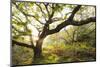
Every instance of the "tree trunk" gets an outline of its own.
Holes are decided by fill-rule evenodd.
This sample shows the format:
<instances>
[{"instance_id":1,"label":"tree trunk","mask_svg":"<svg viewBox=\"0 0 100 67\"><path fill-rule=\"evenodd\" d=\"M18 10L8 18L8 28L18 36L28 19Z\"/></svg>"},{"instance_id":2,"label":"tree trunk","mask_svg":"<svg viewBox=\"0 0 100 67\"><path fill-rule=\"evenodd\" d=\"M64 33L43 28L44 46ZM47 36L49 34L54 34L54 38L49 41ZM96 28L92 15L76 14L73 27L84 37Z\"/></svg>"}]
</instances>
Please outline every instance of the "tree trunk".
<instances>
[{"instance_id":1,"label":"tree trunk","mask_svg":"<svg viewBox=\"0 0 100 67\"><path fill-rule=\"evenodd\" d=\"M33 61L37 59L40 59L42 56L42 46L44 38L40 38L36 43L36 45L33 50L34 52L34 54Z\"/></svg>"},{"instance_id":2,"label":"tree trunk","mask_svg":"<svg viewBox=\"0 0 100 67\"><path fill-rule=\"evenodd\" d=\"M47 25L45 26L44 27L43 31L39 37L38 41L36 42L36 46L34 48L34 58L33 62L35 60L36 62L37 59L41 59L41 56L43 59L42 50L42 46L43 42L47 35L48 27L47 29L48 26Z\"/></svg>"}]
</instances>

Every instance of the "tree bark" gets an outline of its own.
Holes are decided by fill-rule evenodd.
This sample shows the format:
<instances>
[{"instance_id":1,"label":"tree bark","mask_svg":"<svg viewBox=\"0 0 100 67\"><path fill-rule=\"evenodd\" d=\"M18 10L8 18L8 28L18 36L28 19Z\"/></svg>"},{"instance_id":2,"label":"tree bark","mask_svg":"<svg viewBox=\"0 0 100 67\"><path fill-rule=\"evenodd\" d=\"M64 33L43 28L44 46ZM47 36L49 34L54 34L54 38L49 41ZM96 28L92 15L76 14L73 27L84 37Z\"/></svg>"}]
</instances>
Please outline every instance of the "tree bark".
<instances>
[{"instance_id":1,"label":"tree bark","mask_svg":"<svg viewBox=\"0 0 100 67\"><path fill-rule=\"evenodd\" d=\"M42 46L43 40L41 39L40 38L37 42L35 47L34 48L34 59L37 58L41 57L42 55Z\"/></svg>"},{"instance_id":2,"label":"tree bark","mask_svg":"<svg viewBox=\"0 0 100 67\"><path fill-rule=\"evenodd\" d=\"M34 46L33 53L34 51L33 63L38 59L40 59L44 56L42 54L42 50L43 40L44 42L45 37L41 38L38 38L40 39L36 42L36 46Z\"/></svg>"}]
</instances>

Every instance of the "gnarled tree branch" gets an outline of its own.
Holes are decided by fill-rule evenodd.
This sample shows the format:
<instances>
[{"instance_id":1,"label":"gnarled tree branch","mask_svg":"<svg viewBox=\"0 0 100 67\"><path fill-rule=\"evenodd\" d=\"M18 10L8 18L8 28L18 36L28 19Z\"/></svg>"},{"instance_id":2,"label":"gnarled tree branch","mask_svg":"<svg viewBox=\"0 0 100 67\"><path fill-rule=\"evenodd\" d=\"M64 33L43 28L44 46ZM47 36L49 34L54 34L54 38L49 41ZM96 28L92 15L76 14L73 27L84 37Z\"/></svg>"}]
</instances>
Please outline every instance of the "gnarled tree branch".
<instances>
[{"instance_id":1,"label":"gnarled tree branch","mask_svg":"<svg viewBox=\"0 0 100 67\"><path fill-rule=\"evenodd\" d=\"M92 17L88 18L86 20L76 21L72 20L74 21L71 21L71 25L78 26L79 26L90 23L91 22L96 22L96 17Z\"/></svg>"},{"instance_id":2,"label":"gnarled tree branch","mask_svg":"<svg viewBox=\"0 0 100 67\"><path fill-rule=\"evenodd\" d=\"M74 16L77 12L77 10L78 12L81 7L81 5L77 5L79 6L76 6L72 12L72 13L68 19L71 20L73 20Z\"/></svg>"},{"instance_id":3,"label":"gnarled tree branch","mask_svg":"<svg viewBox=\"0 0 100 67\"><path fill-rule=\"evenodd\" d=\"M58 32L63 28L69 25L79 26L90 23L91 22L96 22L96 17L92 17L88 18L85 20L77 21L73 20L73 19L75 15L79 10L81 7L81 5L76 6L73 10L72 13L67 20L66 20L60 24L54 29L46 31L48 32L47 35L53 34Z\"/></svg>"},{"instance_id":4,"label":"gnarled tree branch","mask_svg":"<svg viewBox=\"0 0 100 67\"><path fill-rule=\"evenodd\" d=\"M96 22L96 17L89 17L91 18L87 18L86 20L77 21L71 20L67 20L57 26L55 29L49 30L47 35L53 34L58 32L63 28L69 25L79 26L87 24L91 22Z\"/></svg>"},{"instance_id":5,"label":"gnarled tree branch","mask_svg":"<svg viewBox=\"0 0 100 67\"><path fill-rule=\"evenodd\" d=\"M25 47L30 48L34 48L34 46L32 45L27 44L20 42L13 40L12 41L12 42L13 47L15 43L16 45Z\"/></svg>"}]
</instances>

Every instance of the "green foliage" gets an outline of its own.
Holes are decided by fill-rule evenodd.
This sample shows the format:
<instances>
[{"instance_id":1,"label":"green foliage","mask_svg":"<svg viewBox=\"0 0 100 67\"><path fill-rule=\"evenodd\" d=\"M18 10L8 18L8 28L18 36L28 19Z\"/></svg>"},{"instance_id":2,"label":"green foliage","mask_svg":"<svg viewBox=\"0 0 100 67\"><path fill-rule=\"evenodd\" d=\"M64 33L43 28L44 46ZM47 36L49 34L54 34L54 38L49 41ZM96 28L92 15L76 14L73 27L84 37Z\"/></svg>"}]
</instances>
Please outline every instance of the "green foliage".
<instances>
[{"instance_id":1,"label":"green foliage","mask_svg":"<svg viewBox=\"0 0 100 67\"><path fill-rule=\"evenodd\" d=\"M74 42L73 44L69 44L65 45L64 44L60 45L59 44L53 45L48 45L48 46L43 48L43 57L38 59L34 61L34 64L39 64L54 63L69 62L74 62L75 60L75 62L79 61L77 62L82 61L91 61L95 60L96 55L95 50L96 52L96 49L90 45L89 44L88 42ZM33 53L32 50L31 50L27 48L16 46L14 46L13 51L13 62L14 60L13 64L23 64L23 65L27 64L31 64L32 62Z\"/></svg>"},{"instance_id":2,"label":"green foliage","mask_svg":"<svg viewBox=\"0 0 100 67\"><path fill-rule=\"evenodd\" d=\"M60 12L64 9L62 8L66 6L65 4L55 4L55 6L54 10L58 12Z\"/></svg>"}]
</instances>

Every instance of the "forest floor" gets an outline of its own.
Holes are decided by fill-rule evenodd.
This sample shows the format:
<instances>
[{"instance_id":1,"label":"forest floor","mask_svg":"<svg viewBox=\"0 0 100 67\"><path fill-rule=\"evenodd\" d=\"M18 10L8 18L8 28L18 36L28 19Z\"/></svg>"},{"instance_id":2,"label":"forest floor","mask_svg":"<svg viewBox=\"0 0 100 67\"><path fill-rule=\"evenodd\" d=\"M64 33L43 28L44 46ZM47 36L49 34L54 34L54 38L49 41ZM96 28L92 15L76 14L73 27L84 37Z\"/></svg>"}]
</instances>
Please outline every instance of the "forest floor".
<instances>
[{"instance_id":1,"label":"forest floor","mask_svg":"<svg viewBox=\"0 0 100 67\"><path fill-rule=\"evenodd\" d=\"M34 64L42 64L55 63L59 63L76 62L91 61L95 61L96 59L96 48L91 46L92 45L88 45L88 43L84 42L76 42L72 44L62 45L48 45L48 46L43 48L43 57L37 60L36 59ZM14 65L20 65L33 64L32 61L33 53L32 49L24 48L26 47L15 46L13 49L12 57L13 55L12 60ZM18 51L15 50L17 49Z\"/></svg>"}]
</instances>

